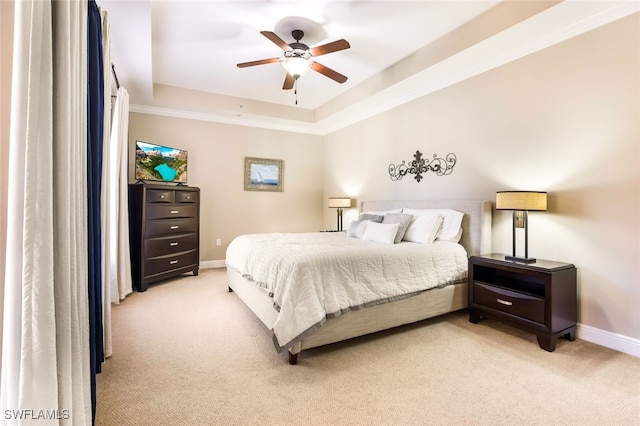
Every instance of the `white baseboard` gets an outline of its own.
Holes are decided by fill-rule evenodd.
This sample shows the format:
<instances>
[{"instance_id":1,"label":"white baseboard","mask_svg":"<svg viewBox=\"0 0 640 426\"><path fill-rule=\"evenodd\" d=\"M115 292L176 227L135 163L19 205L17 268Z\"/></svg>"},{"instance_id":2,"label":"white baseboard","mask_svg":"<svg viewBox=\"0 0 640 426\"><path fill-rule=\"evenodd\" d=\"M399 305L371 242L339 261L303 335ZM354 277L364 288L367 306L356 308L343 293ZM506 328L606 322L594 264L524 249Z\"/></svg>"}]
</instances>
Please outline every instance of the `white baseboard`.
<instances>
[{"instance_id":1,"label":"white baseboard","mask_svg":"<svg viewBox=\"0 0 640 426\"><path fill-rule=\"evenodd\" d=\"M581 339L640 358L640 340L633 338L582 324L577 324L577 337Z\"/></svg>"},{"instance_id":2,"label":"white baseboard","mask_svg":"<svg viewBox=\"0 0 640 426\"><path fill-rule=\"evenodd\" d=\"M225 268L226 266L225 260L213 260L209 261L201 261L199 265L200 269L219 268Z\"/></svg>"},{"instance_id":3,"label":"white baseboard","mask_svg":"<svg viewBox=\"0 0 640 426\"><path fill-rule=\"evenodd\" d=\"M640 358L640 339L636 339L626 336L578 323L577 327L576 336L581 339ZM226 267L225 260L213 260L209 261L204 261L200 263L200 269L217 268L222 268Z\"/></svg>"}]
</instances>

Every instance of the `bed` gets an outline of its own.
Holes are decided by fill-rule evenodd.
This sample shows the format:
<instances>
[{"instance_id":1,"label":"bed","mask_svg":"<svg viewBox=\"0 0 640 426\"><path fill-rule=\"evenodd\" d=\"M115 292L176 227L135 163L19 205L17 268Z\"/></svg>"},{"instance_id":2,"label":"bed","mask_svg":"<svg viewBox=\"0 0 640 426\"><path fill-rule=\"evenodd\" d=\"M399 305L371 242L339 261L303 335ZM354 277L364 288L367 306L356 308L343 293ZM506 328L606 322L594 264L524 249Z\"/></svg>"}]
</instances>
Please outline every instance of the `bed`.
<instances>
[{"instance_id":1,"label":"bed","mask_svg":"<svg viewBox=\"0 0 640 426\"><path fill-rule=\"evenodd\" d=\"M467 308L467 294L466 273L468 256L491 252L491 202L471 200L413 200L409 201L366 201L361 204L360 213L376 213L421 212L435 209L460 212L462 235L458 235L459 243L419 244L403 241L396 244L385 244L362 237L352 238L355 226L348 233L278 234L258 234L241 236L233 240L227 251L227 275L229 291L235 293L272 332L275 347L278 352L288 351L290 364L295 364L301 351L419 321L462 309ZM344 301L339 294L333 301L324 290L325 281L340 281L342 275L356 274L364 268L346 267L342 261L326 254L327 250L338 253L356 251L359 257L365 250L375 253L373 260L363 260L374 272L374 276L365 278L364 295L356 294L354 300ZM395 261L393 256L403 256L419 246L420 250L447 248L455 257L455 261L440 261L431 253L420 253L424 261L408 260ZM401 295L397 289L387 289L386 284L375 289L377 275L380 282L390 279L403 288ZM440 264L452 263L458 269L446 276L438 269ZM314 263L311 267L305 263L317 244L318 256L314 250ZM414 276L415 271L429 283L424 289ZM292 295L282 289L292 285L300 288ZM375 275L376 264L385 263L385 258L390 261ZM420 271L423 265L431 262L430 268L439 272ZM399 277L389 277L388 271L398 269ZM366 232L375 228L368 220ZM309 269L320 275L305 275ZM377 230L391 228L377 225ZM321 304L326 311L317 312ZM311 307L301 304L310 300Z\"/></svg>"}]
</instances>

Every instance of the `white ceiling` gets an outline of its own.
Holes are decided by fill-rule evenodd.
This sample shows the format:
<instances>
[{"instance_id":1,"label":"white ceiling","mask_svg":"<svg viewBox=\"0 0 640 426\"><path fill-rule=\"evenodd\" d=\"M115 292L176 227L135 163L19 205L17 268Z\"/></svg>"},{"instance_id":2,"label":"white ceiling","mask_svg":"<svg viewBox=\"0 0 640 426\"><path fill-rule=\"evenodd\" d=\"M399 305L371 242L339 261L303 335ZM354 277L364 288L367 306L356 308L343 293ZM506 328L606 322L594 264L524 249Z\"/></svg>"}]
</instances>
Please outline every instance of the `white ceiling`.
<instances>
[{"instance_id":1,"label":"white ceiling","mask_svg":"<svg viewBox=\"0 0 640 426\"><path fill-rule=\"evenodd\" d=\"M349 88L353 87L479 14L497 2L471 2L460 4L453 2L334 2L325 1L287 2L266 0L250 2L200 2L194 3L176 2L152 2L152 29L154 81L164 84L289 105L293 105L294 97L292 91L281 90L285 74L281 64L277 63L242 69L236 67L236 63L282 56L281 49L260 34L260 30L275 31L286 43L295 42L288 28L302 27L306 34L302 41L311 47L344 38L352 45L351 49L317 57L317 61L349 77L346 83L341 85L318 73L310 72L299 81L299 106L315 109Z\"/></svg>"},{"instance_id":2,"label":"white ceiling","mask_svg":"<svg viewBox=\"0 0 640 426\"><path fill-rule=\"evenodd\" d=\"M98 4L109 13L112 58L120 83L128 90L133 111L175 115L197 114L205 119L317 133L323 133L461 80L638 11L638 1L591 1L567 0L556 5L546 0L548 9L536 12L499 31L487 31L488 37L427 66L416 70L415 57L443 37L453 34L466 24L496 6L501 0L439 1L303 1L257 0L252 1L98 0ZM273 31L287 42L293 42L290 31L297 28L304 30L305 36L302 41L312 47L343 38L351 44L350 49L321 56L315 60L349 77L342 85L311 70L298 81L297 107L293 90L282 90L285 72L280 63L275 63L240 69L236 63L281 56L282 50L260 34L261 30ZM158 85L197 91L211 101L212 109L157 99ZM247 104L255 107L240 111Z\"/></svg>"}]
</instances>

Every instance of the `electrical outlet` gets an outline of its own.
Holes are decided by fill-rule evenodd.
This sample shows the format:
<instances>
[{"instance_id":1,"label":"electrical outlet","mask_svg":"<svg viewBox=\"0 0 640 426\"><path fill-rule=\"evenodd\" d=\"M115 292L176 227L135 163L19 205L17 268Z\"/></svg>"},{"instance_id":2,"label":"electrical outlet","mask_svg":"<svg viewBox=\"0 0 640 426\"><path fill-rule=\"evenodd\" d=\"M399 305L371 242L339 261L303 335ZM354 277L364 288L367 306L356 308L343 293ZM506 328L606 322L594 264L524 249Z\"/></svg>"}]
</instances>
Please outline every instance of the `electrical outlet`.
<instances>
[{"instance_id":1,"label":"electrical outlet","mask_svg":"<svg viewBox=\"0 0 640 426\"><path fill-rule=\"evenodd\" d=\"M221 246L221 239L216 239L216 246Z\"/></svg>"}]
</instances>

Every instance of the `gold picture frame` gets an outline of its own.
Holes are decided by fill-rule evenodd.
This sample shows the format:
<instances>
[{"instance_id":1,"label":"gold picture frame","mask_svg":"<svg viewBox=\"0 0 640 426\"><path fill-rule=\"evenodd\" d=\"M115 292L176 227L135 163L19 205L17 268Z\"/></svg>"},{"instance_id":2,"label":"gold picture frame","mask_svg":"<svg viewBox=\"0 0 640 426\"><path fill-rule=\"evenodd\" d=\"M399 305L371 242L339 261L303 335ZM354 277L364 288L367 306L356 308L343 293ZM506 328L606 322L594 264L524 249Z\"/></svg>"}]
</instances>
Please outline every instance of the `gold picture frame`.
<instances>
[{"instance_id":1,"label":"gold picture frame","mask_svg":"<svg viewBox=\"0 0 640 426\"><path fill-rule=\"evenodd\" d=\"M260 191L283 192L284 160L247 157L245 157L245 164L244 187L244 191Z\"/></svg>"}]
</instances>

